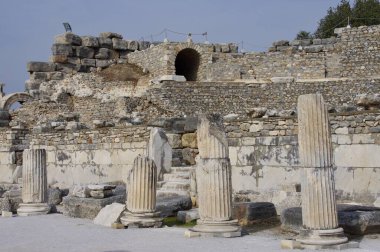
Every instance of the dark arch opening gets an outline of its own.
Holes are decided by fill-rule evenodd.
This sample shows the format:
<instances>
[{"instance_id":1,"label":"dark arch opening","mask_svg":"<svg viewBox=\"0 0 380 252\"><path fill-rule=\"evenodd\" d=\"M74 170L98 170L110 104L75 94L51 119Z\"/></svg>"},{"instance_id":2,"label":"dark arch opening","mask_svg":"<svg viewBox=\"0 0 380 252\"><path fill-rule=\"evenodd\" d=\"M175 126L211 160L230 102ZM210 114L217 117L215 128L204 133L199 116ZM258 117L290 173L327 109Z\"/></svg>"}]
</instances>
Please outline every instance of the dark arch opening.
<instances>
[{"instance_id":1,"label":"dark arch opening","mask_svg":"<svg viewBox=\"0 0 380 252\"><path fill-rule=\"evenodd\" d=\"M186 79L188 81L196 81L197 79L197 74L199 66L200 59L200 55L199 54L196 50L188 48L182 50L178 53L175 61L176 75L183 75Z\"/></svg>"}]
</instances>

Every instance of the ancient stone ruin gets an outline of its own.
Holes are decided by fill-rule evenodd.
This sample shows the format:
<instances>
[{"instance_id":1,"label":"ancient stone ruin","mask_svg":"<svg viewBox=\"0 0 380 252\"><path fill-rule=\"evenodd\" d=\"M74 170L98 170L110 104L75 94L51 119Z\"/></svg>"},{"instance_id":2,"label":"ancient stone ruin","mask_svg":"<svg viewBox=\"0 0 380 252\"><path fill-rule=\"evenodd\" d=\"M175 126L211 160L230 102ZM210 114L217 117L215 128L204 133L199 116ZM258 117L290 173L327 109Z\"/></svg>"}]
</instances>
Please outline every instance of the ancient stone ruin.
<instances>
[{"instance_id":1,"label":"ancient stone ruin","mask_svg":"<svg viewBox=\"0 0 380 252\"><path fill-rule=\"evenodd\" d=\"M127 226L157 227L178 219L185 222L188 236L205 235L227 237L241 236L243 229L270 223L277 228L298 234L287 239L289 247L347 244L347 234L362 235L379 232L380 226L380 165L380 25L354 28L338 28L332 38L274 42L268 52L241 52L235 43L218 44L186 42L157 42L137 41L113 32L105 32L95 36L80 36L70 32L55 36L48 62L27 62L26 69L29 73L24 92L5 94L0 83L0 199L2 216L62 213L67 217L86 218L104 226L123 229ZM21 103L15 110L14 103Z\"/></svg>"}]
</instances>

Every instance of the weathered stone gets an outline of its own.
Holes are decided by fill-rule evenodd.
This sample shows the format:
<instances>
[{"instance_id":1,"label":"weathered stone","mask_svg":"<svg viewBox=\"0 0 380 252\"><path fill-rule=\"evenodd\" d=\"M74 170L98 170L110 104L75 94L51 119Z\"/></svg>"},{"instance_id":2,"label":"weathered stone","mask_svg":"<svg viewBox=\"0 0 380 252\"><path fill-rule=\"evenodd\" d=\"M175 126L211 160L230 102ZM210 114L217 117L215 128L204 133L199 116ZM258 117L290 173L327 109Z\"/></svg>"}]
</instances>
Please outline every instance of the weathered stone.
<instances>
[{"instance_id":1,"label":"weathered stone","mask_svg":"<svg viewBox=\"0 0 380 252\"><path fill-rule=\"evenodd\" d=\"M26 216L46 214L49 212L50 208L47 203L48 200L47 195L46 153L44 149L26 149L23 153L23 181L22 198L23 202L17 210L18 215L22 216Z\"/></svg>"},{"instance_id":2,"label":"weathered stone","mask_svg":"<svg viewBox=\"0 0 380 252\"><path fill-rule=\"evenodd\" d=\"M106 48L100 48L98 52L95 56L96 59L109 59L111 55L111 50Z\"/></svg>"},{"instance_id":3,"label":"weathered stone","mask_svg":"<svg viewBox=\"0 0 380 252\"><path fill-rule=\"evenodd\" d=\"M50 55L49 61L50 61L54 63L66 63L68 60L68 56L66 55L52 55L51 57Z\"/></svg>"},{"instance_id":4,"label":"weathered stone","mask_svg":"<svg viewBox=\"0 0 380 252\"><path fill-rule=\"evenodd\" d=\"M380 208L366 206L356 205L349 205L341 204L337 206L338 212L338 219L340 227L344 228L345 232L350 234L357 235L362 235L380 232ZM281 228L284 230L299 233L302 228L302 209L299 207L295 207L293 208L289 208L284 210L281 215Z\"/></svg>"},{"instance_id":5,"label":"weathered stone","mask_svg":"<svg viewBox=\"0 0 380 252\"><path fill-rule=\"evenodd\" d=\"M187 133L182 135L182 146L185 147L193 148L197 148L197 134L195 133Z\"/></svg>"},{"instance_id":6,"label":"weathered stone","mask_svg":"<svg viewBox=\"0 0 380 252\"><path fill-rule=\"evenodd\" d=\"M123 37L122 35L117 33L111 32L103 32L99 34L99 37L103 38L107 38L111 39L113 38L122 39Z\"/></svg>"},{"instance_id":7,"label":"weathered stone","mask_svg":"<svg viewBox=\"0 0 380 252\"><path fill-rule=\"evenodd\" d=\"M112 38L113 48L113 49L118 50L127 50L128 48L128 42L124 40L116 38Z\"/></svg>"},{"instance_id":8,"label":"weathered stone","mask_svg":"<svg viewBox=\"0 0 380 252\"><path fill-rule=\"evenodd\" d=\"M109 227L111 227L113 223L117 223L120 221L120 217L122 213L125 209L125 205L123 204L117 203L113 203L109 205L107 205L101 209L97 215L94 220L94 224L101 225Z\"/></svg>"},{"instance_id":9,"label":"weathered stone","mask_svg":"<svg viewBox=\"0 0 380 252\"><path fill-rule=\"evenodd\" d=\"M74 51L72 46L71 45L63 44L53 44L51 50L52 50L52 54L53 56L57 55L72 56L74 55Z\"/></svg>"},{"instance_id":10,"label":"weathered stone","mask_svg":"<svg viewBox=\"0 0 380 252\"><path fill-rule=\"evenodd\" d=\"M73 196L69 196L63 197L63 214L70 217L79 218L93 219L97 216L101 209L107 205L117 202L118 203L124 204L126 196L124 190L123 194L117 194L113 196L106 198L101 199L89 198L81 198Z\"/></svg>"},{"instance_id":11,"label":"weathered stone","mask_svg":"<svg viewBox=\"0 0 380 252\"><path fill-rule=\"evenodd\" d=\"M82 44L82 40L81 37L70 32L66 32L66 33L59 35L56 36L54 42L56 44L63 44L76 45L80 45Z\"/></svg>"},{"instance_id":12,"label":"weathered stone","mask_svg":"<svg viewBox=\"0 0 380 252\"><path fill-rule=\"evenodd\" d=\"M104 60L96 59L96 67L104 68L109 66L115 63L113 60Z\"/></svg>"},{"instance_id":13,"label":"weathered stone","mask_svg":"<svg viewBox=\"0 0 380 252\"><path fill-rule=\"evenodd\" d=\"M246 114L250 117L253 118L259 118L264 116L267 110L267 108L261 107L257 107L259 108L254 108Z\"/></svg>"},{"instance_id":14,"label":"weathered stone","mask_svg":"<svg viewBox=\"0 0 380 252\"><path fill-rule=\"evenodd\" d=\"M356 96L355 101L358 106L361 106L367 108L374 107L378 107L380 104L380 94L361 94Z\"/></svg>"},{"instance_id":15,"label":"weathered stone","mask_svg":"<svg viewBox=\"0 0 380 252\"><path fill-rule=\"evenodd\" d=\"M97 199L100 199L109 197L113 195L113 191L110 189L106 189L104 190L90 190L90 196Z\"/></svg>"},{"instance_id":16,"label":"weathered stone","mask_svg":"<svg viewBox=\"0 0 380 252\"><path fill-rule=\"evenodd\" d=\"M199 213L197 208L192 208L192 209L185 211L178 211L177 216L177 220L183 223L188 223L194 220L200 219L199 218Z\"/></svg>"},{"instance_id":17,"label":"weathered stone","mask_svg":"<svg viewBox=\"0 0 380 252\"><path fill-rule=\"evenodd\" d=\"M277 84L280 83L293 83L294 81L294 77L273 77L269 80L272 80L270 81Z\"/></svg>"},{"instance_id":18,"label":"weathered stone","mask_svg":"<svg viewBox=\"0 0 380 252\"><path fill-rule=\"evenodd\" d=\"M310 245L334 245L344 243L348 240L344 235L342 228L338 228L338 223L335 196L334 182L332 166L332 149L327 108L321 94L309 94L299 96L298 101L298 123L299 131L298 135L300 159L303 168L301 172L302 204L302 221L304 229L300 233L298 240L303 244Z\"/></svg>"},{"instance_id":19,"label":"weathered stone","mask_svg":"<svg viewBox=\"0 0 380 252\"><path fill-rule=\"evenodd\" d=\"M90 191L87 186L78 185L74 185L70 190L71 195L76 196L74 197L86 198L90 197Z\"/></svg>"},{"instance_id":20,"label":"weathered stone","mask_svg":"<svg viewBox=\"0 0 380 252\"><path fill-rule=\"evenodd\" d=\"M30 72L51 72L55 71L55 66L53 63L43 62L28 62L27 65L27 71Z\"/></svg>"},{"instance_id":21,"label":"weathered stone","mask_svg":"<svg viewBox=\"0 0 380 252\"><path fill-rule=\"evenodd\" d=\"M305 52L310 53L315 53L322 52L324 48L324 46L322 45L310 45L312 46L308 46L304 47Z\"/></svg>"},{"instance_id":22,"label":"weathered stone","mask_svg":"<svg viewBox=\"0 0 380 252\"><path fill-rule=\"evenodd\" d=\"M134 51L138 50L139 49L139 45L138 41L130 40L132 41L128 41L128 49Z\"/></svg>"},{"instance_id":23,"label":"weathered stone","mask_svg":"<svg viewBox=\"0 0 380 252\"><path fill-rule=\"evenodd\" d=\"M96 60L94 59L89 59L85 58L87 59L81 59L80 64L84 65L85 66L90 66L95 67L96 65Z\"/></svg>"},{"instance_id":24,"label":"weathered stone","mask_svg":"<svg viewBox=\"0 0 380 252\"><path fill-rule=\"evenodd\" d=\"M91 184L87 185L87 187L89 190L111 190L116 188L116 186L115 185L103 184Z\"/></svg>"},{"instance_id":25,"label":"weathered stone","mask_svg":"<svg viewBox=\"0 0 380 252\"><path fill-rule=\"evenodd\" d=\"M170 146L174 149L182 148L182 142L181 135L179 134L167 134L167 136Z\"/></svg>"},{"instance_id":26,"label":"weathered stone","mask_svg":"<svg viewBox=\"0 0 380 252\"><path fill-rule=\"evenodd\" d=\"M153 160L157 167L157 172L159 180L162 179L164 173L167 173L171 171L172 148L167 137L165 133L162 129L157 128L153 128L151 131L149 140L148 149L148 156Z\"/></svg>"},{"instance_id":27,"label":"weathered stone","mask_svg":"<svg viewBox=\"0 0 380 252\"><path fill-rule=\"evenodd\" d=\"M190 197L189 196L179 195L159 195L157 198L156 206L156 210L160 212L160 216L163 217L175 216L178 211L187 210L191 209L192 207L192 202Z\"/></svg>"},{"instance_id":28,"label":"weathered stone","mask_svg":"<svg viewBox=\"0 0 380 252\"><path fill-rule=\"evenodd\" d=\"M271 45L276 46L288 46L289 45L289 41L285 40L281 40L279 41L273 42L273 44Z\"/></svg>"},{"instance_id":29,"label":"weathered stone","mask_svg":"<svg viewBox=\"0 0 380 252\"><path fill-rule=\"evenodd\" d=\"M62 201L62 191L60 189L56 188L49 188L48 191L48 201L47 201L49 205L57 205L61 203Z\"/></svg>"},{"instance_id":30,"label":"weathered stone","mask_svg":"<svg viewBox=\"0 0 380 252\"><path fill-rule=\"evenodd\" d=\"M238 219L239 225L244 226L254 225L256 223L268 219L277 217L276 209L273 203L267 202L239 202L239 203L233 203L232 216L234 219Z\"/></svg>"},{"instance_id":31,"label":"weathered stone","mask_svg":"<svg viewBox=\"0 0 380 252\"><path fill-rule=\"evenodd\" d=\"M100 37L98 39L99 47L104 48L106 48L111 49L113 45L112 39L108 38Z\"/></svg>"},{"instance_id":32,"label":"weathered stone","mask_svg":"<svg viewBox=\"0 0 380 252\"><path fill-rule=\"evenodd\" d=\"M91 47L95 48L99 47L99 43L98 38L91 36L84 36L80 37L82 38L82 45L87 47Z\"/></svg>"},{"instance_id":33,"label":"weathered stone","mask_svg":"<svg viewBox=\"0 0 380 252\"><path fill-rule=\"evenodd\" d=\"M198 151L197 149L185 148L183 149L182 150L182 162L186 165L195 165L196 163L196 156L198 155Z\"/></svg>"},{"instance_id":34,"label":"weathered stone","mask_svg":"<svg viewBox=\"0 0 380 252\"><path fill-rule=\"evenodd\" d=\"M83 58L92 58L94 57L94 53L95 53L93 48L88 47L84 46L78 46L80 47L76 47L76 56L82 59Z\"/></svg>"},{"instance_id":35,"label":"weathered stone","mask_svg":"<svg viewBox=\"0 0 380 252\"><path fill-rule=\"evenodd\" d=\"M125 226L152 227L162 227L162 220L159 216L159 212L156 212L156 198L157 176L157 168L153 160L147 157L143 157L139 155L135 158L133 166L128 175L128 187L127 210L125 211L120 219L122 224Z\"/></svg>"}]
</instances>

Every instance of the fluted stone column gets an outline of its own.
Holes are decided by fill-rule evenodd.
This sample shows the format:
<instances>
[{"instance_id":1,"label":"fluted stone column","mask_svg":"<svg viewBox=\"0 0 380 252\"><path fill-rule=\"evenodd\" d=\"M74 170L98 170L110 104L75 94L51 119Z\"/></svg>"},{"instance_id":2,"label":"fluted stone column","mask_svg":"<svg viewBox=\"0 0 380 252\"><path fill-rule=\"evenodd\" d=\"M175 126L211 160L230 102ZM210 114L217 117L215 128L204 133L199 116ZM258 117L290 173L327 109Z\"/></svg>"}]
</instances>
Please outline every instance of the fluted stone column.
<instances>
[{"instance_id":1,"label":"fluted stone column","mask_svg":"<svg viewBox=\"0 0 380 252\"><path fill-rule=\"evenodd\" d=\"M34 215L47 214L50 209L47 203L47 181L46 158L46 151L43 149L25 149L23 155L23 173L22 177L23 179L22 198L23 202L17 211L19 216L27 216Z\"/></svg>"},{"instance_id":2,"label":"fluted stone column","mask_svg":"<svg viewBox=\"0 0 380 252\"><path fill-rule=\"evenodd\" d=\"M187 231L185 235L189 237L204 235L209 236L232 237L241 236L241 230L238 224L237 220L232 220L232 196L231 173L231 168L230 161L228 157L228 144L221 118L217 115L210 115L208 116L201 116L198 123L197 136L200 159L197 166L196 171L197 188L200 218L195 226Z\"/></svg>"},{"instance_id":3,"label":"fluted stone column","mask_svg":"<svg viewBox=\"0 0 380 252\"><path fill-rule=\"evenodd\" d=\"M337 211L336 206L334 182L334 177L332 167L332 149L330 128L327 110L323 98L321 94L308 94L299 96L298 101L298 135L300 162L303 167L301 175L302 201L302 217L304 229L300 231L300 235L297 240L306 245L319 245L324 246L341 244L347 241L342 228L338 228Z\"/></svg>"},{"instance_id":4,"label":"fluted stone column","mask_svg":"<svg viewBox=\"0 0 380 252\"><path fill-rule=\"evenodd\" d=\"M121 221L123 225L127 226L150 227L162 227L162 220L159 216L159 212L156 212L156 195L157 173L157 168L153 160L147 157L143 157L139 155L135 158L133 167L129 174L127 184L127 190L128 194L127 199L127 209L123 214Z\"/></svg>"}]
</instances>

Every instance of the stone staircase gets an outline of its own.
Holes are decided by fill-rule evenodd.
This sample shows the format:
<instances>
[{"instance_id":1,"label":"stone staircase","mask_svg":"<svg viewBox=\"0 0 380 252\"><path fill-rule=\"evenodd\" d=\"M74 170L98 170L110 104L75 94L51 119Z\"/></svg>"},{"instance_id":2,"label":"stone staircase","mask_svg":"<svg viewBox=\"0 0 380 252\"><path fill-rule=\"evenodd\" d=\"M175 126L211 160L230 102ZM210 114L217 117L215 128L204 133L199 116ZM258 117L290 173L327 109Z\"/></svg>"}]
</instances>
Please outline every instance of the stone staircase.
<instances>
[{"instance_id":1,"label":"stone staircase","mask_svg":"<svg viewBox=\"0 0 380 252\"><path fill-rule=\"evenodd\" d=\"M169 173L164 174L163 181L158 181L157 184L157 196L166 195L174 195L172 194L181 195L189 195L190 189L190 171L195 170L195 166L182 166L180 167L173 167L171 168L171 172Z\"/></svg>"}]
</instances>

